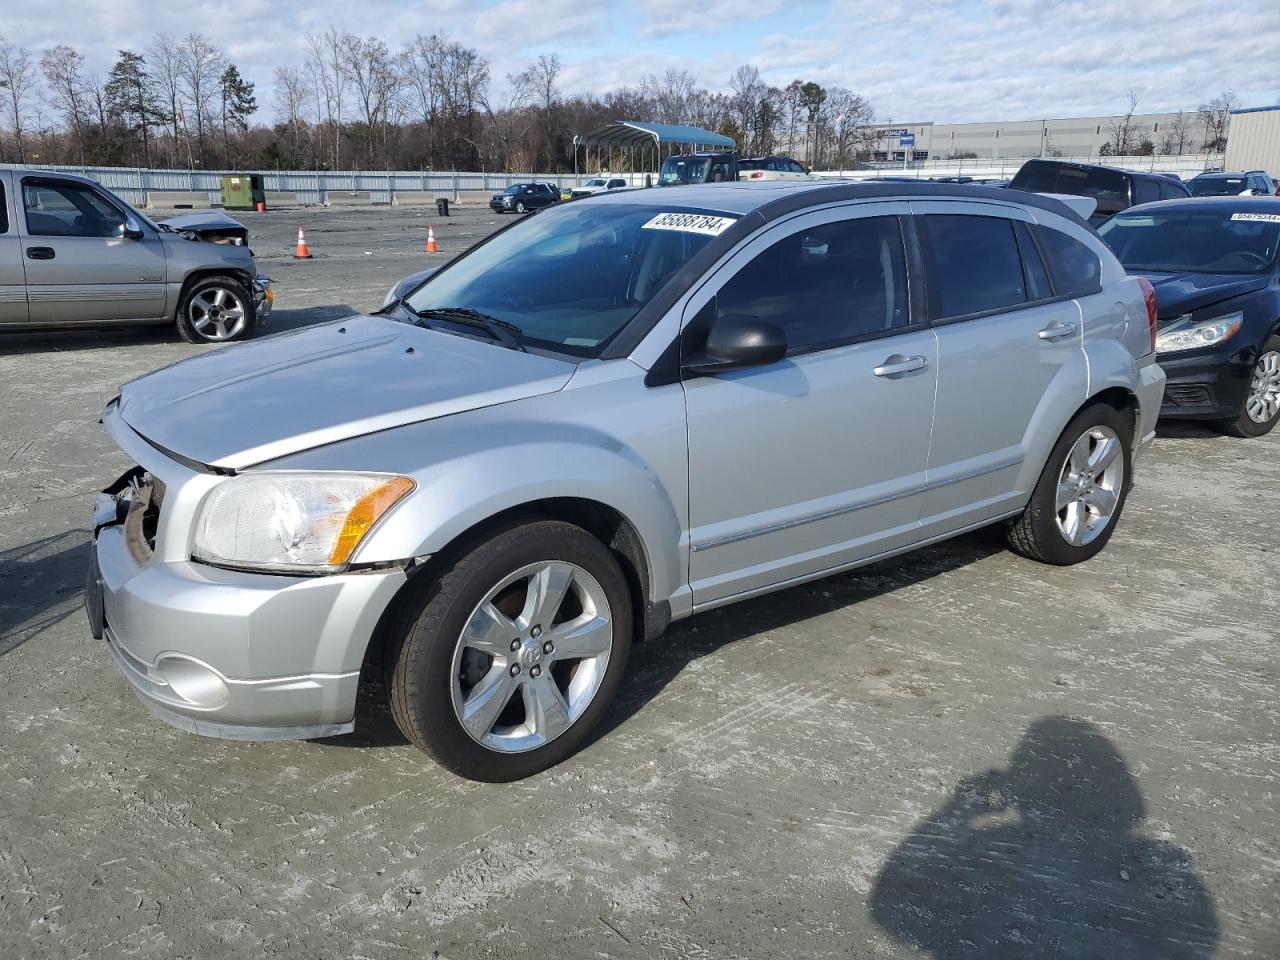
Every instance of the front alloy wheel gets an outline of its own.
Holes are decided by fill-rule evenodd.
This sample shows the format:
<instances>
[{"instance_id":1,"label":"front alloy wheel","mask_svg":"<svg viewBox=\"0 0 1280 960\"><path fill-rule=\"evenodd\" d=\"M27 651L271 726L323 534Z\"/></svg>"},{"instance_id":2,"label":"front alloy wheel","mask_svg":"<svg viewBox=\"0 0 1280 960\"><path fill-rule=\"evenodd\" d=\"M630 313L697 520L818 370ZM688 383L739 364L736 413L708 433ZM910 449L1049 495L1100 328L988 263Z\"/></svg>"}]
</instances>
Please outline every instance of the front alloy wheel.
<instances>
[{"instance_id":1,"label":"front alloy wheel","mask_svg":"<svg viewBox=\"0 0 1280 960\"><path fill-rule=\"evenodd\" d=\"M631 587L617 560L606 546L582 528L560 521L533 519L517 523L452 552L421 574L424 579L413 602L405 606L391 637L389 697L393 717L403 733L414 744L460 776L490 782L505 782L529 776L568 758L582 746L609 706L624 670L633 630Z\"/></svg>"},{"instance_id":2,"label":"front alloy wheel","mask_svg":"<svg viewBox=\"0 0 1280 960\"><path fill-rule=\"evenodd\" d=\"M524 566L497 583L476 607L458 639L453 659L453 706L458 719L471 737L488 749L506 753L528 751L558 738L582 715L595 696L606 673L613 644L614 625L607 596L598 582L582 567L562 561L547 561Z\"/></svg>"},{"instance_id":3,"label":"front alloy wheel","mask_svg":"<svg viewBox=\"0 0 1280 960\"><path fill-rule=\"evenodd\" d=\"M1240 437L1259 437L1269 433L1280 419L1280 336L1272 336L1263 345L1253 368L1249 387L1242 410L1236 419L1223 424L1227 432Z\"/></svg>"}]
</instances>

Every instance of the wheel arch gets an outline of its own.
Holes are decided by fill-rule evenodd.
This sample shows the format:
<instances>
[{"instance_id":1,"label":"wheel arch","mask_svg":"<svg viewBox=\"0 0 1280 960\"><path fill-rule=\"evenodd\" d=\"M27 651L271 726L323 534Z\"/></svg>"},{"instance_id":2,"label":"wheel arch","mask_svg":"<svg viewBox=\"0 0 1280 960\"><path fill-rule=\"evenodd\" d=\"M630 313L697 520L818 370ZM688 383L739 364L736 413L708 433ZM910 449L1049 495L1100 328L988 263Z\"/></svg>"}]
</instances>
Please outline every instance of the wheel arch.
<instances>
[{"instance_id":1,"label":"wheel arch","mask_svg":"<svg viewBox=\"0 0 1280 960\"><path fill-rule=\"evenodd\" d=\"M194 269L185 275L182 281L174 308L174 317L175 321L191 289L199 282L217 277L230 277L245 286L250 293L247 309L254 310L253 295L253 287L254 277L252 271L224 265Z\"/></svg>"}]
</instances>

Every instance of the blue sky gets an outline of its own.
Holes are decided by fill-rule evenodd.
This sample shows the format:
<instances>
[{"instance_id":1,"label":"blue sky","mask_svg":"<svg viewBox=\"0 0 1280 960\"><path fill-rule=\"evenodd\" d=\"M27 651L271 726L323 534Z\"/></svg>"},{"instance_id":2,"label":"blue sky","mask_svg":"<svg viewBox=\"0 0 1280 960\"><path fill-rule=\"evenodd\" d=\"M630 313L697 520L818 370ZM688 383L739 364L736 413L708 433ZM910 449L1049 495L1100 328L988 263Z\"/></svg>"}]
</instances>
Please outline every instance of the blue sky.
<instances>
[{"instance_id":1,"label":"blue sky","mask_svg":"<svg viewBox=\"0 0 1280 960\"><path fill-rule=\"evenodd\" d=\"M1161 5L1120 0L962 0L909 5L877 0L654 0L643 2L572 0L167 0L47 0L19 14L12 1L0 32L35 51L65 41L83 50L93 68L106 72L118 48L143 49L152 33L203 31L259 85L260 120L273 117L272 73L278 64L302 64L302 35L329 27L379 36L394 46L420 32L440 31L488 55L498 81L542 52L558 52L566 64L562 85L567 92L602 92L670 67L690 69L708 89L724 89L734 68L745 61L759 66L767 81L781 85L795 78L848 87L870 99L880 120L944 122L1062 117L1121 112L1130 88L1138 94L1140 112L1188 109L1230 87L1247 107L1280 102L1280 58L1276 54L1280 19L1274 11L1258 20L1216 0L1169 0ZM216 24L237 22L235 35Z\"/></svg>"}]
</instances>

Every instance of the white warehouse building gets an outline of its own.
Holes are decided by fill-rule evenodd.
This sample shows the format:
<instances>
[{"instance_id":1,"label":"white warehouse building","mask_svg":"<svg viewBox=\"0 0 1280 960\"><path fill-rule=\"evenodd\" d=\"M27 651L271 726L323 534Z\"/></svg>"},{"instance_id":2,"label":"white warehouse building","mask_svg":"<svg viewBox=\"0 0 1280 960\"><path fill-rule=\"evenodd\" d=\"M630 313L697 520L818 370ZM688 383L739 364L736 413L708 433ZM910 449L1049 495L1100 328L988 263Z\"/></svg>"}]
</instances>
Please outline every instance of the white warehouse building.
<instances>
[{"instance_id":1,"label":"white warehouse building","mask_svg":"<svg viewBox=\"0 0 1280 960\"><path fill-rule=\"evenodd\" d=\"M901 161L905 159L906 149L900 145L901 134L914 135L914 146L910 148L912 160L944 160L960 157L993 158L1024 158L1040 156L1093 157L1105 154L1104 146L1114 142L1117 127L1125 122L1122 116L969 123L885 123L866 128L871 145L872 161ZM1188 154L1203 151L1205 136L1203 126L1195 112L1153 114L1134 114L1130 119L1129 152L1136 152L1142 141L1149 140L1157 153Z\"/></svg>"}]
</instances>

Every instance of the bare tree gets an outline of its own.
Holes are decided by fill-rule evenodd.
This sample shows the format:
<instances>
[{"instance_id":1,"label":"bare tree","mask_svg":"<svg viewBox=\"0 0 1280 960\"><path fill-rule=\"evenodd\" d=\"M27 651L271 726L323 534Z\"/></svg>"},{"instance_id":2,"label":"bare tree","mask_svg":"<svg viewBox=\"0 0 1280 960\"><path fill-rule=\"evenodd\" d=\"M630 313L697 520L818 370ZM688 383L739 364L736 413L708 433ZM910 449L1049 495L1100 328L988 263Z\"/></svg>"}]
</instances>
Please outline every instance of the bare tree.
<instances>
[{"instance_id":1,"label":"bare tree","mask_svg":"<svg viewBox=\"0 0 1280 960\"><path fill-rule=\"evenodd\" d=\"M275 70L275 88L277 112L283 119L289 131L291 142L291 156L295 163L302 157L303 134L306 128L305 114L310 96L306 81L301 72L295 67L281 67Z\"/></svg>"},{"instance_id":2,"label":"bare tree","mask_svg":"<svg viewBox=\"0 0 1280 960\"><path fill-rule=\"evenodd\" d=\"M87 117L89 97L83 73L84 65L84 56L68 45L60 44L47 50L41 57L40 65L46 81L46 102L62 114L77 143L80 163L85 163L85 128Z\"/></svg>"},{"instance_id":3,"label":"bare tree","mask_svg":"<svg viewBox=\"0 0 1280 960\"><path fill-rule=\"evenodd\" d=\"M651 73L641 81L640 95L650 101L654 120L658 122L678 124L687 122L690 114L690 106L697 89L696 79L688 70L670 68L660 78Z\"/></svg>"},{"instance_id":4,"label":"bare tree","mask_svg":"<svg viewBox=\"0 0 1280 960\"><path fill-rule=\"evenodd\" d=\"M348 77L344 64L345 36L332 26L324 33L317 35L309 34L304 38L308 59L308 66L316 91L317 111L324 110L317 118L329 128L332 138L332 166L336 169L341 161L341 143L343 110Z\"/></svg>"},{"instance_id":5,"label":"bare tree","mask_svg":"<svg viewBox=\"0 0 1280 960\"><path fill-rule=\"evenodd\" d=\"M1187 145L1187 130L1185 114L1180 110L1175 116L1174 120L1167 124L1161 140L1160 153L1168 155L1179 155L1183 153Z\"/></svg>"},{"instance_id":6,"label":"bare tree","mask_svg":"<svg viewBox=\"0 0 1280 960\"><path fill-rule=\"evenodd\" d=\"M367 159L372 166L375 158L374 152L379 133L383 133L385 146L385 126L400 90L401 79L396 67L396 63L387 46L381 39L372 36L362 39L348 34L344 39L341 68L349 79L360 110L367 144Z\"/></svg>"},{"instance_id":7,"label":"bare tree","mask_svg":"<svg viewBox=\"0 0 1280 960\"><path fill-rule=\"evenodd\" d=\"M182 42L179 52L179 60L183 95L194 117L199 157L202 163L207 162L206 131L213 126L213 115L212 106L218 94L220 76L226 64L222 55L209 39L198 33L191 33Z\"/></svg>"},{"instance_id":8,"label":"bare tree","mask_svg":"<svg viewBox=\"0 0 1280 960\"><path fill-rule=\"evenodd\" d=\"M25 136L29 102L36 77L34 68L28 53L24 48L15 46L4 36L0 34L0 86L6 91L4 96L9 113L15 141L19 163L26 163Z\"/></svg>"},{"instance_id":9,"label":"bare tree","mask_svg":"<svg viewBox=\"0 0 1280 960\"><path fill-rule=\"evenodd\" d=\"M1127 112L1109 123L1110 138L1108 142L1111 154L1118 156L1127 155L1133 152L1137 145L1137 126L1133 120L1138 102L1138 97L1134 91L1130 90L1127 94Z\"/></svg>"},{"instance_id":10,"label":"bare tree","mask_svg":"<svg viewBox=\"0 0 1280 960\"><path fill-rule=\"evenodd\" d=\"M1200 105L1197 112L1199 121L1204 130L1203 149L1205 153L1217 153L1225 151L1231 113L1239 106L1240 101L1233 91L1228 90L1207 102Z\"/></svg>"},{"instance_id":11,"label":"bare tree","mask_svg":"<svg viewBox=\"0 0 1280 960\"><path fill-rule=\"evenodd\" d=\"M562 69L562 63L558 54L541 54L532 64L513 79L513 83L523 89L522 98L534 106L541 114L543 136L548 164L554 166L556 162L554 146L555 118L555 108L559 98L558 79Z\"/></svg>"},{"instance_id":12,"label":"bare tree","mask_svg":"<svg viewBox=\"0 0 1280 960\"><path fill-rule=\"evenodd\" d=\"M184 115L181 108L182 90L182 58L179 41L166 34L156 34L148 48L149 60L153 68L151 76L156 88L156 97L163 106L164 116L160 121L167 124L172 138L169 162L176 163L179 144L185 132Z\"/></svg>"}]
</instances>

